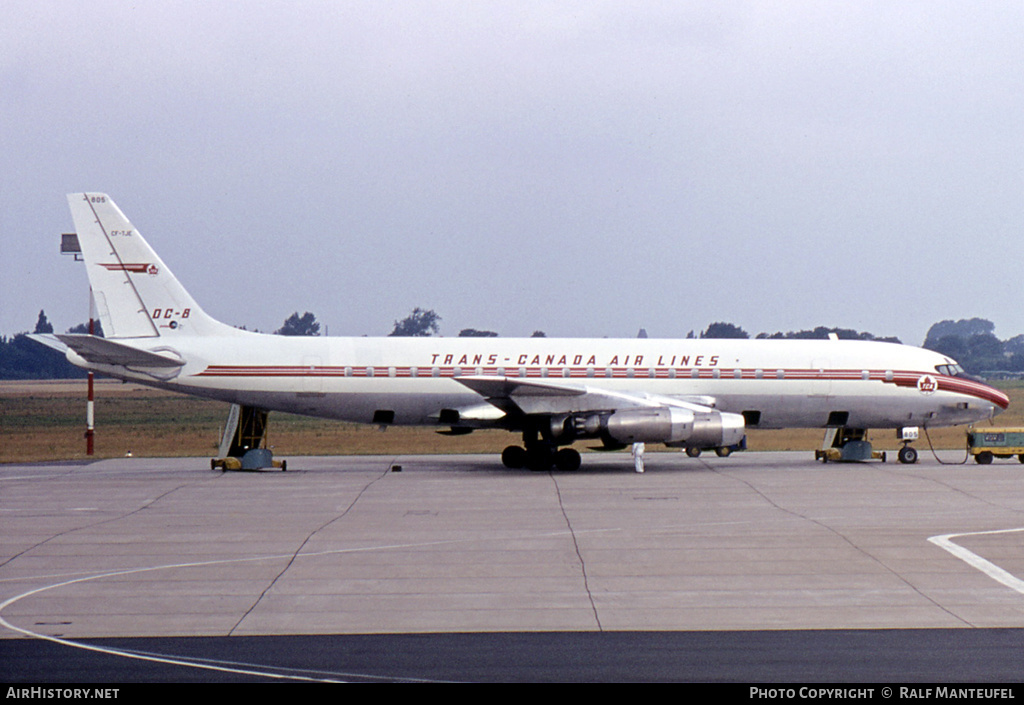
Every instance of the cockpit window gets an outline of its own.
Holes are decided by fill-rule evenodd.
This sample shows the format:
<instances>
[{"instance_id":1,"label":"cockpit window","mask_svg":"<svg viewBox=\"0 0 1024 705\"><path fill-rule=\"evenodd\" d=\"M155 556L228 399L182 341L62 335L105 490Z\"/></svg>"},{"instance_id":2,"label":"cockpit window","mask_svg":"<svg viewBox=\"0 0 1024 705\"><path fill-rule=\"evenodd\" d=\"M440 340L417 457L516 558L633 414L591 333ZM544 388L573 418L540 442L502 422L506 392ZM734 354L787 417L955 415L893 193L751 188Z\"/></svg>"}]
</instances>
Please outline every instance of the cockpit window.
<instances>
[{"instance_id":1,"label":"cockpit window","mask_svg":"<svg viewBox=\"0 0 1024 705\"><path fill-rule=\"evenodd\" d=\"M966 376L964 369L958 364L944 364L936 366L936 369L940 374L957 377L962 377Z\"/></svg>"}]
</instances>

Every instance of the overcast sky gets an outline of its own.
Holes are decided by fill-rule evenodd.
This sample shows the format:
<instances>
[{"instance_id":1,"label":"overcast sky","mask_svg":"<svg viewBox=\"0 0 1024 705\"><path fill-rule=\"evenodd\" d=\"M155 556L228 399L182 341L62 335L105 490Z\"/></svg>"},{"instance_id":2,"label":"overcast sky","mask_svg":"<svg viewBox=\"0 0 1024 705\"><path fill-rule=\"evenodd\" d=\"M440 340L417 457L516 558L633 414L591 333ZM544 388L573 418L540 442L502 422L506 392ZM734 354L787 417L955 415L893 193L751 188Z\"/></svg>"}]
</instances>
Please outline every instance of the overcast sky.
<instances>
[{"instance_id":1,"label":"overcast sky","mask_svg":"<svg viewBox=\"0 0 1024 705\"><path fill-rule=\"evenodd\" d=\"M724 320L756 333L841 325L919 345L933 322L977 316L991 319L1001 339L1024 332L1024 10L1021 2L509 2L61 2L6 0L0 34L0 334L31 330L43 308L59 332L88 318L85 267L59 255L59 233L73 230L65 193L89 190L109 193L207 312L226 322L272 332L293 312L313 311L332 335L382 335L417 305L440 313L444 336L472 326L521 337L541 328L551 336L634 337L641 326L653 337L680 337Z\"/></svg>"}]
</instances>

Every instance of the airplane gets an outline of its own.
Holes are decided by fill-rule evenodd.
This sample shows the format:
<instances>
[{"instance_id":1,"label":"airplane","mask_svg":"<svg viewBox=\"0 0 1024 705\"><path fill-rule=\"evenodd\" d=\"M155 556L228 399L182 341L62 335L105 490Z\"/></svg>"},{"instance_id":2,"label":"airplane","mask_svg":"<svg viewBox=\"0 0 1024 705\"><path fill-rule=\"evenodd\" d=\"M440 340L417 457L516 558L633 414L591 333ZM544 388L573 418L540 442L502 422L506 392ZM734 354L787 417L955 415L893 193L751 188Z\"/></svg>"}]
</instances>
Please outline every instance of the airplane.
<instances>
[{"instance_id":1,"label":"airplane","mask_svg":"<svg viewBox=\"0 0 1024 705\"><path fill-rule=\"evenodd\" d=\"M858 340L607 339L388 337L292 337L248 332L217 321L204 312L109 196L101 193L78 193L67 196L104 337L80 334L36 335L37 340L63 351L72 364L112 377L263 411L280 411L368 424L432 426L452 435L498 427L521 434L522 444L507 447L500 457L507 468L576 470L581 465L581 454L571 446L578 441L595 441L601 449L615 450L641 443L661 443L696 456L713 448L721 457L744 445L747 429L820 428L832 433L837 446L864 442L865 429L909 430L975 423L995 416L1010 404L1005 393L966 376L956 361L936 352L901 344ZM905 441L898 460L915 463L918 452Z\"/></svg>"}]
</instances>

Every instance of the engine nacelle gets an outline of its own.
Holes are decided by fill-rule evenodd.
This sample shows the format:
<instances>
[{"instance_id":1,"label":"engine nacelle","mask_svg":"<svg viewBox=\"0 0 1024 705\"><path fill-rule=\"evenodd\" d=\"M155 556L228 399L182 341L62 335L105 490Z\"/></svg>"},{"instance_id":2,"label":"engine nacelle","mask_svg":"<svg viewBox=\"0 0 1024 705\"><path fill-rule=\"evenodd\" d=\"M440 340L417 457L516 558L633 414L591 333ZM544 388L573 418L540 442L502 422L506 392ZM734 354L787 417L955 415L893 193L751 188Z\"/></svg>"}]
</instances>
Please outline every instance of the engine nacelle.
<instances>
[{"instance_id":1,"label":"engine nacelle","mask_svg":"<svg viewBox=\"0 0 1024 705\"><path fill-rule=\"evenodd\" d=\"M608 413L552 417L550 430L553 438L568 438L601 437L611 444L630 444L640 442L662 443L702 448L730 446L740 443L745 435L745 423L742 415L716 411L696 411L675 407L659 407L657 408L626 409Z\"/></svg>"},{"instance_id":2,"label":"engine nacelle","mask_svg":"<svg viewBox=\"0 0 1024 705\"><path fill-rule=\"evenodd\" d=\"M696 414L691 435L686 441L687 447L709 448L728 447L740 444L745 436L745 418L740 414L716 411L709 414Z\"/></svg>"}]
</instances>

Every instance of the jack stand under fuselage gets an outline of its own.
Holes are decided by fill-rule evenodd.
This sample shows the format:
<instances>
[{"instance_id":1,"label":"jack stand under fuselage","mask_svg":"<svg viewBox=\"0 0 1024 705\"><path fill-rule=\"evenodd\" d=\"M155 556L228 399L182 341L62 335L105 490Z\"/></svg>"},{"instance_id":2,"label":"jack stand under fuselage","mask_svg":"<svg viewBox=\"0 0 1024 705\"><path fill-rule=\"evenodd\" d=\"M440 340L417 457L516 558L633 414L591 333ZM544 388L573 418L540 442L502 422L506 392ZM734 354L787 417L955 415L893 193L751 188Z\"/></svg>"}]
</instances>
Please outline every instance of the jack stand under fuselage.
<instances>
[{"instance_id":1,"label":"jack stand under fuselage","mask_svg":"<svg viewBox=\"0 0 1024 705\"><path fill-rule=\"evenodd\" d=\"M867 430L842 427L829 427L826 431L821 450L815 450L815 459L825 463L830 462L860 462L870 460L886 461L886 452L873 452L873 446L867 439Z\"/></svg>"},{"instance_id":2,"label":"jack stand under fuselage","mask_svg":"<svg viewBox=\"0 0 1024 705\"><path fill-rule=\"evenodd\" d=\"M218 457L211 459L211 469L232 470L257 470L267 468L279 468L283 471L287 471L287 461L274 461L272 452L267 446L268 411L254 407L232 404L219 448Z\"/></svg>"}]
</instances>

